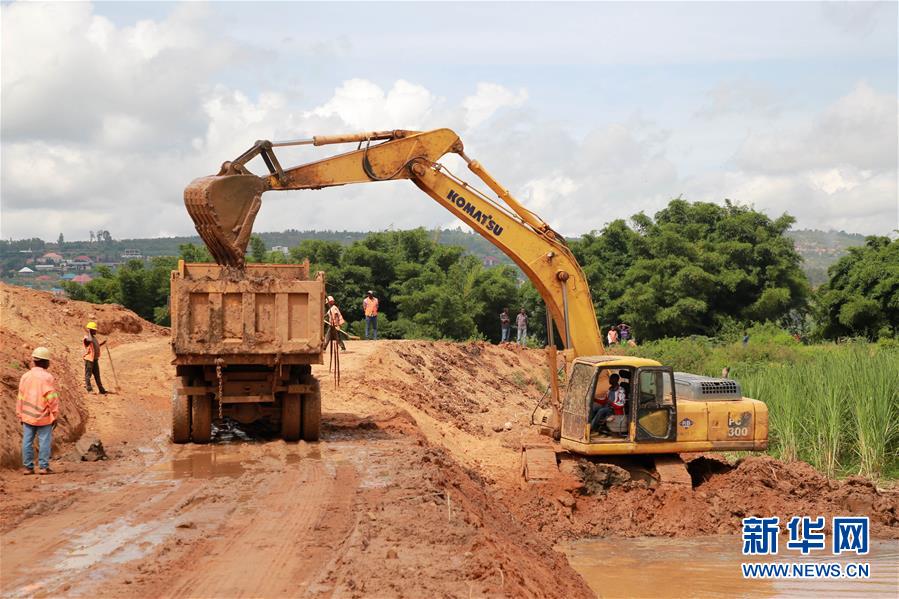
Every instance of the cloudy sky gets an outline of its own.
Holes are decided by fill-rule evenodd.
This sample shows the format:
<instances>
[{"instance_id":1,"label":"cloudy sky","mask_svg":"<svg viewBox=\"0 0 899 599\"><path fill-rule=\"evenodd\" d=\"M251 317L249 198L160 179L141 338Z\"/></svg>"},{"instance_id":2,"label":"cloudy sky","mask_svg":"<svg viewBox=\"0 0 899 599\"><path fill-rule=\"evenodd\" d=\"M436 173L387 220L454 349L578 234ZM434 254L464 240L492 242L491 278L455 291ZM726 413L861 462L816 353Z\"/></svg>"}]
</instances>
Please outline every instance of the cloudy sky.
<instances>
[{"instance_id":1,"label":"cloudy sky","mask_svg":"<svg viewBox=\"0 0 899 599\"><path fill-rule=\"evenodd\" d=\"M641 211L651 214L673 197L720 202L726 197L777 216L786 211L798 219L797 227L885 234L899 227L897 212L897 3L452 3L3 3L2 8L2 63L0 231L1 236L85 239L89 230L108 229L117 238L193 234L182 200L183 187L193 178L211 173L259 139L280 139L363 130L453 127L464 140L467 154L479 160L520 199L565 234L580 234ZM255 230L395 228L457 226L451 217L406 181L314 191L265 194ZM328 147L283 152L281 164L296 164L327 155ZM445 164L463 173L452 156Z\"/></svg>"}]
</instances>

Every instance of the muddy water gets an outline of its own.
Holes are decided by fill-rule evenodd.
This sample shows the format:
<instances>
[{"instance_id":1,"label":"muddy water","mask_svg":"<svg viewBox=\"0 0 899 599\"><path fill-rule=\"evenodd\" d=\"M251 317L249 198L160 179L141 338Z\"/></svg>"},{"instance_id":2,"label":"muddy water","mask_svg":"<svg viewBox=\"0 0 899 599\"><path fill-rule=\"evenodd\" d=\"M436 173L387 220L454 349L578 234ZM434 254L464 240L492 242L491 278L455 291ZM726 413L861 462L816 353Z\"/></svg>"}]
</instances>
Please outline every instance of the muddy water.
<instances>
[{"instance_id":1,"label":"muddy water","mask_svg":"<svg viewBox=\"0 0 899 599\"><path fill-rule=\"evenodd\" d=\"M560 548L567 554L570 563L584 578L597 595L604 598L627 597L718 597L722 598L741 597L751 598L764 597L895 597L899 596L899 541L872 540L868 556L835 557L826 554L803 557L797 552L787 552L770 561L864 563L870 563L870 578L865 580L828 579L780 580L747 580L742 578L740 563L763 561L755 558L747 559L741 554L741 537L716 536L688 539L651 538L583 540Z\"/></svg>"}]
</instances>

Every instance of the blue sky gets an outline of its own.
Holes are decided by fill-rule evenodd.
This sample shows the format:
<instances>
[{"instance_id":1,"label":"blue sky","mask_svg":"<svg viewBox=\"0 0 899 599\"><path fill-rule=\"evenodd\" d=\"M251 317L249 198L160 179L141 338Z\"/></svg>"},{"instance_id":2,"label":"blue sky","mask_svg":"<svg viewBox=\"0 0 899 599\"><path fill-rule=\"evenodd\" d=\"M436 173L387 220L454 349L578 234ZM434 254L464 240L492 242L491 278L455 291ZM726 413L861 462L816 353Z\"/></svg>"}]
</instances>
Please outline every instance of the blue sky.
<instances>
[{"instance_id":1,"label":"blue sky","mask_svg":"<svg viewBox=\"0 0 899 599\"><path fill-rule=\"evenodd\" d=\"M180 199L186 182L211 172L260 138L283 138L366 129L454 127L468 150L523 201L565 234L579 234L643 210L650 215L673 197L721 202L727 197L777 216L785 211L797 217L797 226L886 234L897 228L897 3L729 2L683 3L194 3L2 4L2 236L86 238L88 230L108 229L117 237L187 234L193 230ZM456 226L453 220L407 183L400 182L302 193L266 194L256 230ZM286 154L282 163L324 156L319 152Z\"/></svg>"}]
</instances>

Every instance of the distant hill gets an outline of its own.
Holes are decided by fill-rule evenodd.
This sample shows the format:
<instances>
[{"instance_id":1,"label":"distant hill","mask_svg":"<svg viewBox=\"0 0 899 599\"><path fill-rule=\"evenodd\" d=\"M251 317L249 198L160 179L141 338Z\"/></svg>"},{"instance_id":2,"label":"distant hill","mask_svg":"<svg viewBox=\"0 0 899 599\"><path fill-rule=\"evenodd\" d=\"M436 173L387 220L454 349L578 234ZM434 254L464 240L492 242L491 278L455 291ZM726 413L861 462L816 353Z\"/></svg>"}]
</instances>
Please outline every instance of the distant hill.
<instances>
[{"instance_id":1,"label":"distant hill","mask_svg":"<svg viewBox=\"0 0 899 599\"><path fill-rule=\"evenodd\" d=\"M827 269L848 253L848 248L864 245L866 236L859 234L852 234L841 231L796 230L787 232L787 237L793 239L797 251L804 260L803 270L814 288L828 281Z\"/></svg>"},{"instance_id":2,"label":"distant hill","mask_svg":"<svg viewBox=\"0 0 899 599\"><path fill-rule=\"evenodd\" d=\"M0 267L5 278L26 264L31 264L35 258L49 251L58 252L69 258L83 254L98 262L113 263L125 261L126 250L146 257L178 255L180 245L188 243L201 244L199 236L183 236L181 237L130 239L95 242L80 241L64 243L61 250L58 244L37 239L10 241L0 240ZM804 260L803 269L814 287L827 281L827 268L847 253L849 247L864 245L865 236L841 231L797 230L786 233L794 241L797 251ZM462 246L469 253L490 264L512 264L511 260L479 234L458 228L430 231L434 239L442 244ZM280 232L267 232L259 233L268 248L275 246L292 247L307 239L335 241L348 245L367 236L369 232L349 231L309 231L287 230Z\"/></svg>"}]
</instances>

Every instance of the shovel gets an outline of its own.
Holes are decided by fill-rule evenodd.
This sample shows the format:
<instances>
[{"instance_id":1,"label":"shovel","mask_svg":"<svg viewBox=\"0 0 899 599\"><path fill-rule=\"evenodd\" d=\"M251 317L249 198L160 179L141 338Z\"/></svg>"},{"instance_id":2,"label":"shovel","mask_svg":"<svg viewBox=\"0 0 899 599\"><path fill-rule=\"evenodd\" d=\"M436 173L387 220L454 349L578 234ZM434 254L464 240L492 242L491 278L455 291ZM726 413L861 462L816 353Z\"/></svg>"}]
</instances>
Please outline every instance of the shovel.
<instances>
[{"instance_id":1,"label":"shovel","mask_svg":"<svg viewBox=\"0 0 899 599\"><path fill-rule=\"evenodd\" d=\"M113 374L116 386L116 391L120 390L120 387L115 370L111 354L108 347L109 346L105 346L110 364L111 369Z\"/></svg>"}]
</instances>

